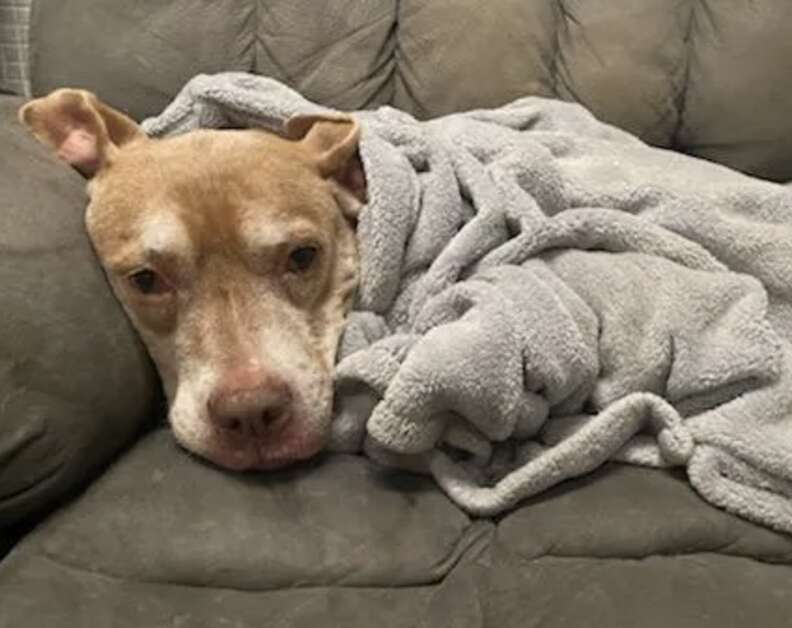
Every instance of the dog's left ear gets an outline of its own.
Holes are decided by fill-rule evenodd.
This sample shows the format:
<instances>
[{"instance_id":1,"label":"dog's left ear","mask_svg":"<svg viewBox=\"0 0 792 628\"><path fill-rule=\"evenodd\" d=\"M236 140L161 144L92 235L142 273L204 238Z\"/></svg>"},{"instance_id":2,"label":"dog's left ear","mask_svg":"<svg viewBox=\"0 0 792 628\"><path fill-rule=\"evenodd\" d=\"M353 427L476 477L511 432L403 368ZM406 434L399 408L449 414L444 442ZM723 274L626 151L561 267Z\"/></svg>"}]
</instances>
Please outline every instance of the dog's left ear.
<instances>
[{"instance_id":1,"label":"dog's left ear","mask_svg":"<svg viewBox=\"0 0 792 628\"><path fill-rule=\"evenodd\" d=\"M286 124L287 135L292 139L299 140L310 152L321 175L336 182L341 187L339 199L342 208L348 216L355 217L366 200L366 181L358 151L360 128L358 122L351 117L340 115L323 115L300 115L292 117Z\"/></svg>"},{"instance_id":2,"label":"dog's left ear","mask_svg":"<svg viewBox=\"0 0 792 628\"><path fill-rule=\"evenodd\" d=\"M93 93L76 89L58 89L46 96L30 101L19 110L19 120L28 127L37 139L55 149L59 157L71 165L87 178L91 178L111 163L116 152L124 145L134 140L146 137L138 125L124 114L103 103Z\"/></svg>"}]
</instances>

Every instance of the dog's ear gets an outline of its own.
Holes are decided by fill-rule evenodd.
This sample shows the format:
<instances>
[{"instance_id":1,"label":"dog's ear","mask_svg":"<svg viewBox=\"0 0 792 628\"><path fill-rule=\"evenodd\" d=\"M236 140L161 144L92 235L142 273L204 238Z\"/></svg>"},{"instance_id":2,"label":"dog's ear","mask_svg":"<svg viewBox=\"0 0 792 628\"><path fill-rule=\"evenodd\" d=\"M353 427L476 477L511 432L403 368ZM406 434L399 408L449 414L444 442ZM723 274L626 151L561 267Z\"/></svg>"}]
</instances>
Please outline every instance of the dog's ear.
<instances>
[{"instance_id":1,"label":"dog's ear","mask_svg":"<svg viewBox=\"0 0 792 628\"><path fill-rule=\"evenodd\" d=\"M133 140L146 137L144 133L132 119L103 103L93 94L84 90L68 89L59 89L42 98L30 101L19 110L19 120L27 126L38 140L54 148L59 156L86 177L91 178L100 170L108 166L118 148Z\"/></svg>"},{"instance_id":2,"label":"dog's ear","mask_svg":"<svg viewBox=\"0 0 792 628\"><path fill-rule=\"evenodd\" d=\"M342 208L346 213L355 215L366 199L366 181L358 151L360 127L357 121L350 117L342 115L319 114L321 115L300 115L290 118L285 126L289 137L300 141L310 151L321 175L334 180L352 197Z\"/></svg>"}]
</instances>

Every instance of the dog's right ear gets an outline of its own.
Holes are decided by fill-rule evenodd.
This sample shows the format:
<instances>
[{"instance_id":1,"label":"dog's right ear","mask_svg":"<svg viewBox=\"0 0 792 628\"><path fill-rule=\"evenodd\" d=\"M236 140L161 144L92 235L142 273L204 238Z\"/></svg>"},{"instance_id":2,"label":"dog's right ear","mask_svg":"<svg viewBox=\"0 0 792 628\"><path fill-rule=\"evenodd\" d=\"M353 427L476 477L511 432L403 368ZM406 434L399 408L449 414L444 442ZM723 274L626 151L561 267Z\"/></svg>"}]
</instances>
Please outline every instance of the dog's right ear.
<instances>
[{"instance_id":1,"label":"dog's right ear","mask_svg":"<svg viewBox=\"0 0 792 628\"><path fill-rule=\"evenodd\" d=\"M285 129L288 137L300 141L313 157L314 162L321 176L334 181L342 193L337 196L342 210L349 218L354 219L366 200L366 181L358 150L359 141L361 130L358 122L353 118L344 114L299 114L292 117L286 122Z\"/></svg>"},{"instance_id":2,"label":"dog's right ear","mask_svg":"<svg viewBox=\"0 0 792 628\"><path fill-rule=\"evenodd\" d=\"M59 89L42 98L30 101L19 110L19 120L28 127L37 139L55 149L59 157L69 163L87 178L91 178L111 163L115 154L120 147L134 140L146 137L142 130L132 119L103 103L93 94L84 90L68 89Z\"/></svg>"}]
</instances>

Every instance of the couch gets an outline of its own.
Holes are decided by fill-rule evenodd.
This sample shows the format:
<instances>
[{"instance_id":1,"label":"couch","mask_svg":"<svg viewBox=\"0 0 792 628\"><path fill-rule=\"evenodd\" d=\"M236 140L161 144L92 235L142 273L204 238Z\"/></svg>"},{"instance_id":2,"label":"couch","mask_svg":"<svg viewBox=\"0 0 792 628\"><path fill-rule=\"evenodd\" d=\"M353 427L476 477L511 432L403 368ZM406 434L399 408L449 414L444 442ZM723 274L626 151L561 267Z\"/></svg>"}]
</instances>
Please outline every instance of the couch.
<instances>
[{"instance_id":1,"label":"couch","mask_svg":"<svg viewBox=\"0 0 792 628\"><path fill-rule=\"evenodd\" d=\"M83 231L84 181L31 138L14 117L25 97L7 93L0 100L0 628L212 626L467 627L779 627L792 625L792 538L749 523L705 504L678 473L611 464L538 496L498 519L473 519L458 509L427 478L384 469L356 455L325 455L290 469L264 474L232 474L202 463L176 446L164 423L165 408L152 365L107 286ZM498 106L527 93L580 101L600 117L650 142L778 182L792 180L792 85L789 77L791 4L785 0L703 2L699 0L342 0L189 0L121 2L117 0L23 1L27 35L24 83L0 80L0 86L39 96L59 86L85 87L138 120L157 113L193 74L242 69L275 77L322 104L349 110L391 104L423 119L470 108Z\"/></svg>"}]
</instances>

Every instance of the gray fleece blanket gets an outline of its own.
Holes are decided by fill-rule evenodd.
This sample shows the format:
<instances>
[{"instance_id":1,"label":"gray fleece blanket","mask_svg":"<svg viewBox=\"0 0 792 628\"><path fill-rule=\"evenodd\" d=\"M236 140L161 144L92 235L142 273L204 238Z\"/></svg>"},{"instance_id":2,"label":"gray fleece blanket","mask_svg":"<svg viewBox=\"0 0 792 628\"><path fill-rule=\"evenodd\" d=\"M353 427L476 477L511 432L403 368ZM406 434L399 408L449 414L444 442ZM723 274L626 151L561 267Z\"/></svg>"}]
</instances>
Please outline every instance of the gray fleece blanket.
<instances>
[{"instance_id":1,"label":"gray fleece blanket","mask_svg":"<svg viewBox=\"0 0 792 628\"><path fill-rule=\"evenodd\" d=\"M568 478L587 473L609 460L662 467L685 466L691 485L710 503L777 530L792 530L792 190L748 177L717 165L648 146L632 136L598 121L581 106L529 96L495 110L474 111L422 122L391 108L354 114L363 126L360 150L370 197L358 221L362 274L356 307L349 317L339 354L333 448L364 452L381 462L431 474L456 504L475 515L492 516ZM149 135L163 136L201 127L262 127L279 132L290 115L327 111L274 80L237 73L195 77L161 115L143 123Z\"/></svg>"}]
</instances>

